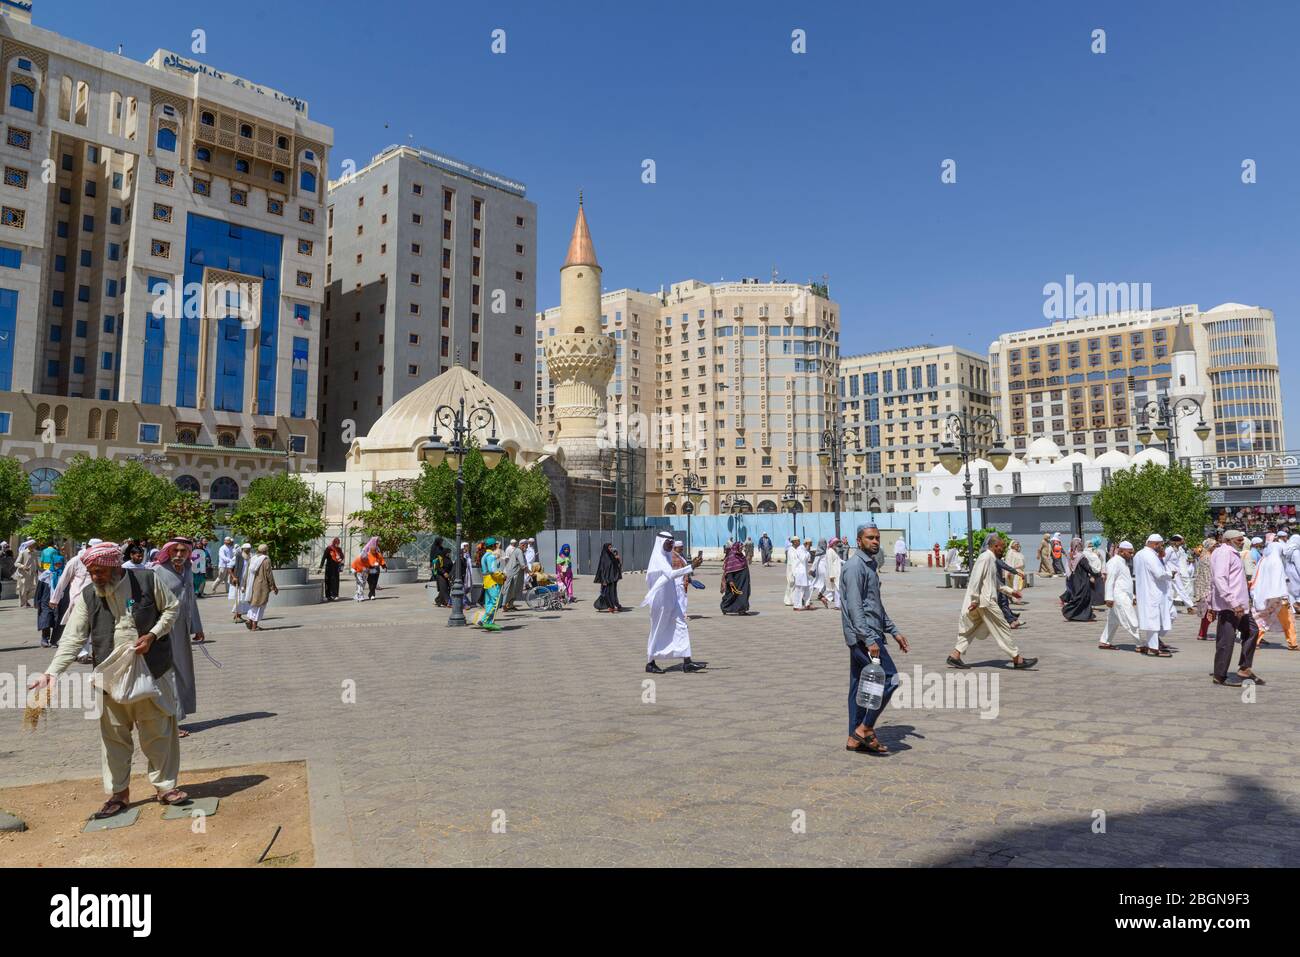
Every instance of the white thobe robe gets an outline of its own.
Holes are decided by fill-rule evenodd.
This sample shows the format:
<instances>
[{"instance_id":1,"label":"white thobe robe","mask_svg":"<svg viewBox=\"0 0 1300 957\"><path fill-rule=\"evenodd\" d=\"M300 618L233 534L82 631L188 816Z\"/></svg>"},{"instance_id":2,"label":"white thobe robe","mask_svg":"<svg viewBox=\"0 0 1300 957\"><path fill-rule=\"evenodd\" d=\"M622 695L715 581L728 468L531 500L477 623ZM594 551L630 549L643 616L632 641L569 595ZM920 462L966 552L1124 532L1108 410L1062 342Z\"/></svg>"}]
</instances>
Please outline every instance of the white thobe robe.
<instances>
[{"instance_id":1,"label":"white thobe robe","mask_svg":"<svg viewBox=\"0 0 1300 957\"><path fill-rule=\"evenodd\" d=\"M647 650L647 662L657 657L682 658L690 657L691 653L686 614L686 598L681 580L694 571L689 563L683 567L657 576L650 586L642 605L649 605L651 622Z\"/></svg>"},{"instance_id":2,"label":"white thobe robe","mask_svg":"<svg viewBox=\"0 0 1300 957\"><path fill-rule=\"evenodd\" d=\"M1180 547L1167 547L1164 560L1171 577L1170 586L1171 601L1189 607L1193 604L1188 579L1188 565L1184 550Z\"/></svg>"},{"instance_id":3,"label":"white thobe robe","mask_svg":"<svg viewBox=\"0 0 1300 957\"><path fill-rule=\"evenodd\" d=\"M1104 628L1098 644L1113 644L1123 630L1137 640L1139 631L1136 610L1133 576L1124 558L1117 554L1106 563L1105 600L1114 603L1109 607Z\"/></svg>"},{"instance_id":4,"label":"white thobe robe","mask_svg":"<svg viewBox=\"0 0 1300 957\"><path fill-rule=\"evenodd\" d=\"M1138 625L1149 649L1157 649L1161 638L1172 629L1172 577L1169 568L1157 552L1148 546L1137 550L1133 562Z\"/></svg>"},{"instance_id":5,"label":"white thobe robe","mask_svg":"<svg viewBox=\"0 0 1300 957\"><path fill-rule=\"evenodd\" d=\"M839 608L839 582L843 561L836 549L830 549L826 555L826 586L832 607Z\"/></svg>"},{"instance_id":6,"label":"white thobe robe","mask_svg":"<svg viewBox=\"0 0 1300 957\"><path fill-rule=\"evenodd\" d=\"M795 568L798 562L797 554L798 550L794 545L788 545L785 551L786 577L786 590L784 600L784 604L788 606L793 604L793 599L795 584Z\"/></svg>"},{"instance_id":7,"label":"white thobe robe","mask_svg":"<svg viewBox=\"0 0 1300 957\"><path fill-rule=\"evenodd\" d=\"M810 554L802 545L794 550L794 583L792 593L792 603L795 608L805 608L809 603L812 580L809 573Z\"/></svg>"},{"instance_id":8,"label":"white thobe robe","mask_svg":"<svg viewBox=\"0 0 1300 957\"><path fill-rule=\"evenodd\" d=\"M810 598L814 598L826 592L828 588L828 579L827 554L823 553L814 562Z\"/></svg>"},{"instance_id":9,"label":"white thobe robe","mask_svg":"<svg viewBox=\"0 0 1300 957\"><path fill-rule=\"evenodd\" d=\"M998 592L1010 595L1013 589L1001 583L994 553L986 549L981 551L970 573L959 620L958 639L954 648L960 655L965 653L972 639L981 639L992 635L1002 651L1014 660L1020 653L998 602ZM971 604L978 605L974 611L969 610Z\"/></svg>"}]
</instances>

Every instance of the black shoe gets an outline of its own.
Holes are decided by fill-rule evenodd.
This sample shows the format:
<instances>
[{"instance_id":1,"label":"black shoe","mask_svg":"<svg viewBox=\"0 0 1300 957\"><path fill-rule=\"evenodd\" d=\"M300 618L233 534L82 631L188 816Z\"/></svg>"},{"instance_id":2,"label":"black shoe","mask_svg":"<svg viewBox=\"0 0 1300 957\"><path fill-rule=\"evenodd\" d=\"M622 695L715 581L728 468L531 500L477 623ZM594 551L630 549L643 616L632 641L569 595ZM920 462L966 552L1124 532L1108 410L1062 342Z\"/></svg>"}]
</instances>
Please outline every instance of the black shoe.
<instances>
[{"instance_id":1,"label":"black shoe","mask_svg":"<svg viewBox=\"0 0 1300 957\"><path fill-rule=\"evenodd\" d=\"M691 673L704 671L707 667L707 663L701 662L688 661L683 664L682 669L684 673Z\"/></svg>"},{"instance_id":2,"label":"black shoe","mask_svg":"<svg viewBox=\"0 0 1300 957\"><path fill-rule=\"evenodd\" d=\"M646 664L645 670L647 673L658 674L664 674L666 670L660 667L652 660Z\"/></svg>"},{"instance_id":3,"label":"black shoe","mask_svg":"<svg viewBox=\"0 0 1300 957\"><path fill-rule=\"evenodd\" d=\"M971 666L964 662L962 659L949 656L946 661L948 665L954 668L966 670L970 669Z\"/></svg>"},{"instance_id":4,"label":"black shoe","mask_svg":"<svg viewBox=\"0 0 1300 957\"><path fill-rule=\"evenodd\" d=\"M1022 657L1021 661L1017 663L1013 661L1011 666L1015 669L1027 669L1031 668L1037 664L1039 658L1034 658Z\"/></svg>"}]
</instances>

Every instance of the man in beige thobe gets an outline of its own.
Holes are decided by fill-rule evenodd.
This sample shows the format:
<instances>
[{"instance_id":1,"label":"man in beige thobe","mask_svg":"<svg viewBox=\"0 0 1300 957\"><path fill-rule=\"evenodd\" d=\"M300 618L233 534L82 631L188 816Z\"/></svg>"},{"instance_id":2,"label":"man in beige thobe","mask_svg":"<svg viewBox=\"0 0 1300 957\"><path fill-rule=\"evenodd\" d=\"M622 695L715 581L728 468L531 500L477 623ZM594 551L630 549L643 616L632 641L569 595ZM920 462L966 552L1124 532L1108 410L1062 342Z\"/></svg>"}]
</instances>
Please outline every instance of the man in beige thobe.
<instances>
[{"instance_id":1,"label":"man in beige thobe","mask_svg":"<svg viewBox=\"0 0 1300 957\"><path fill-rule=\"evenodd\" d=\"M30 682L29 688L36 690L46 687L72 664L86 639L92 639L96 664L102 663L110 653L125 644L133 645L136 654L147 655L157 640L170 634L179 604L169 589L150 571L143 569L122 570L122 554L117 544L106 542L87 549L81 556L92 583L81 591L47 672ZM180 763L178 728L178 694L172 668L155 678L160 694L123 704L100 692L103 784L109 799L95 818L110 817L128 808L134 732L138 735L141 750L147 758L149 778L161 804L176 804L187 800L187 795L176 787ZM142 593L150 597L159 614L155 623L145 632L139 632L128 604L133 598L131 574Z\"/></svg>"},{"instance_id":2,"label":"man in beige thobe","mask_svg":"<svg viewBox=\"0 0 1300 957\"><path fill-rule=\"evenodd\" d=\"M970 667L962 658L972 639L982 639L992 635L1002 651L1009 656L1015 669L1026 669L1036 664L1038 659L1022 657L1011 635L1011 630L998 603L999 592L1019 598L1019 593L1000 583L997 561L1006 549L1006 541L1000 536L993 536L976 561L970 573L959 625L959 636L953 652L947 659L947 664L955 668L966 669Z\"/></svg>"}]
</instances>

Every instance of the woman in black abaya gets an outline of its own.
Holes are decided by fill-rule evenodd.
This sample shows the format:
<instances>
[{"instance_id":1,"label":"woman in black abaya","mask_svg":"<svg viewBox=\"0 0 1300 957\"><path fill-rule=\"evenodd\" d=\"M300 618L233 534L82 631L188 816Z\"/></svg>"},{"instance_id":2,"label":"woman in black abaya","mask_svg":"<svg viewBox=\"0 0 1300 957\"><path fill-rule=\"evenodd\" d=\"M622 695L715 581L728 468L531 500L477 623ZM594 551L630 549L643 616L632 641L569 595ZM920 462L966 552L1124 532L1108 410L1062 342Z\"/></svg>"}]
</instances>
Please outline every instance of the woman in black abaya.
<instances>
[{"instance_id":1,"label":"woman in black abaya","mask_svg":"<svg viewBox=\"0 0 1300 957\"><path fill-rule=\"evenodd\" d=\"M1067 582L1067 590L1061 595L1063 617L1069 621L1087 622L1096 620L1092 605L1094 571L1086 555L1082 554L1082 541L1076 538L1071 548L1071 568ZM1078 547L1077 554L1075 547L1076 543Z\"/></svg>"},{"instance_id":2,"label":"woman in black abaya","mask_svg":"<svg viewBox=\"0 0 1300 957\"><path fill-rule=\"evenodd\" d=\"M749 615L750 583L748 562L744 553L743 543L736 542L728 549L724 564L724 573L721 587L722 591L721 610L724 615Z\"/></svg>"},{"instance_id":3,"label":"woman in black abaya","mask_svg":"<svg viewBox=\"0 0 1300 957\"><path fill-rule=\"evenodd\" d=\"M600 593L594 604L595 610L615 613L623 610L619 602L617 592L617 583L621 578L621 562L611 543L605 543L599 558L595 581L600 587Z\"/></svg>"}]
</instances>

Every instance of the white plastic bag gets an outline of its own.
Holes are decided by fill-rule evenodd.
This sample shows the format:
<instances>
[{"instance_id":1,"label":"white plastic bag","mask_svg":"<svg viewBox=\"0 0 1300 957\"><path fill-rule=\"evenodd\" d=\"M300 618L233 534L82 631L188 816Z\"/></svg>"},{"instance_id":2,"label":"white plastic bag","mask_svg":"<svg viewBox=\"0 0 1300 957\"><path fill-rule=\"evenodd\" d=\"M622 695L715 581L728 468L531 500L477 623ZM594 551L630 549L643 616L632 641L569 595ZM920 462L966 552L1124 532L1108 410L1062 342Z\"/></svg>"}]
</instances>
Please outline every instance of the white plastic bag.
<instances>
[{"instance_id":1,"label":"white plastic bag","mask_svg":"<svg viewBox=\"0 0 1300 957\"><path fill-rule=\"evenodd\" d=\"M144 655L135 653L133 644L122 644L117 647L104 662L95 669L99 677L98 684L107 695L120 704L127 704L150 697L157 699L161 697L160 689L148 668Z\"/></svg>"}]
</instances>

